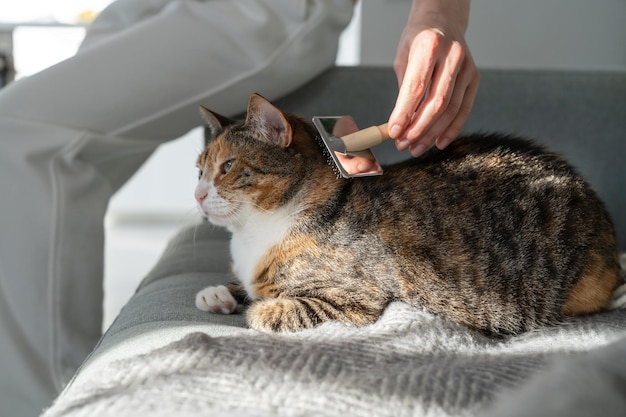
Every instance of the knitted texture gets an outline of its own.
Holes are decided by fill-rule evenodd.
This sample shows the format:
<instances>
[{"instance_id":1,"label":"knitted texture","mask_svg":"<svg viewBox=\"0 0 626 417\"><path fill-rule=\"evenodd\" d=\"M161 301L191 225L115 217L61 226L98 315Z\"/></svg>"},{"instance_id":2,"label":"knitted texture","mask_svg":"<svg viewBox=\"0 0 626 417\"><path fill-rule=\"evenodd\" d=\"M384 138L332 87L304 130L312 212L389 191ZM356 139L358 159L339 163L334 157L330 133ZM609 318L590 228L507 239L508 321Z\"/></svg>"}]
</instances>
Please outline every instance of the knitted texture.
<instances>
[{"instance_id":1,"label":"knitted texture","mask_svg":"<svg viewBox=\"0 0 626 417\"><path fill-rule=\"evenodd\" d=\"M337 323L327 323L315 329L293 334L269 335L243 328L228 336L212 337L204 333L190 333L179 340L149 353L112 361L100 361L86 367L46 413L45 417L66 416L239 416L292 416L296 415L353 416L477 416L499 394L513 390L553 360L584 355L588 351L615 342L626 346L626 310L622 308L591 316L578 318L560 326L500 339L490 338L402 303L392 303L376 324L357 329Z\"/></svg>"}]
</instances>

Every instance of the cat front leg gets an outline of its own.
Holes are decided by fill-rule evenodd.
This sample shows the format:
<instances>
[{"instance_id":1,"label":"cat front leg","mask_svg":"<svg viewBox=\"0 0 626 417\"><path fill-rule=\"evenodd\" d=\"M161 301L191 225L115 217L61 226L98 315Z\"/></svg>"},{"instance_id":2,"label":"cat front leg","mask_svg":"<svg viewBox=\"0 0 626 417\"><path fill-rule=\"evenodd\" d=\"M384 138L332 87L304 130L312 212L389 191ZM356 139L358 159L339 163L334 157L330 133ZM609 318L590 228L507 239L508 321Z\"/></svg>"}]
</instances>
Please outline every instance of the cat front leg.
<instances>
[{"instance_id":1,"label":"cat front leg","mask_svg":"<svg viewBox=\"0 0 626 417\"><path fill-rule=\"evenodd\" d=\"M326 321L338 321L359 326L374 323L377 319L381 312L376 313L354 310L349 313L325 301L316 298L300 297L292 298L270 298L255 300L248 309L246 319L250 328L267 332L293 332L315 327Z\"/></svg>"},{"instance_id":2,"label":"cat front leg","mask_svg":"<svg viewBox=\"0 0 626 417\"><path fill-rule=\"evenodd\" d=\"M238 283L231 283L227 285L223 285L207 287L200 291L196 294L195 303L200 310L213 312L219 314L231 314L235 312L240 304L243 304L247 296L242 286Z\"/></svg>"}]
</instances>

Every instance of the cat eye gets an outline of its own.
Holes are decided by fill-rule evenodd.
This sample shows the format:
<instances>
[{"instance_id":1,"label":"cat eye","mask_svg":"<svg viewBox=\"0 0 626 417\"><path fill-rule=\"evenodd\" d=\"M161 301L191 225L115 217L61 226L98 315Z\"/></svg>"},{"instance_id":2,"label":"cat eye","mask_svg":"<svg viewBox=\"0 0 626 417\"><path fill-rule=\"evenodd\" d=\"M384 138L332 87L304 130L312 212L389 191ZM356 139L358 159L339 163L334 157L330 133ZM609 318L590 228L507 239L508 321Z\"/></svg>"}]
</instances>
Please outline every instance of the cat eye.
<instances>
[{"instance_id":1,"label":"cat eye","mask_svg":"<svg viewBox=\"0 0 626 417\"><path fill-rule=\"evenodd\" d=\"M223 174L227 174L231 169L233 165L233 160L228 160L222 164L222 172Z\"/></svg>"}]
</instances>

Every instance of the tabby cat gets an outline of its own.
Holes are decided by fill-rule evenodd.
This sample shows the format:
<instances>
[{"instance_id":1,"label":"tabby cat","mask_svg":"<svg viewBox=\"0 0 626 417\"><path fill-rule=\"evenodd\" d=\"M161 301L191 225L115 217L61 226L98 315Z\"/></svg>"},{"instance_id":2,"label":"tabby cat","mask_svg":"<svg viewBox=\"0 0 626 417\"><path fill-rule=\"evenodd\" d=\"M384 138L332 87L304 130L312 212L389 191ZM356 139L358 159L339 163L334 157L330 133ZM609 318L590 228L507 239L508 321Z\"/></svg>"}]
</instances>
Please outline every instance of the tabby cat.
<instances>
[{"instance_id":1,"label":"tabby cat","mask_svg":"<svg viewBox=\"0 0 626 417\"><path fill-rule=\"evenodd\" d=\"M250 98L245 122L235 122L202 108L212 140L198 158L200 177L195 195L201 210L210 222L232 231L231 251L237 283L205 288L197 294L196 305L203 310L226 314L235 312L241 303L250 302L246 315L249 327L266 331L298 331L331 320L362 326L376 321L389 303L397 299L489 334L514 334L561 322L565 317L596 312L608 306L620 272L615 231L606 209L587 183L560 157L527 140L499 135L472 135L458 138L443 151L433 149L421 157L385 167L385 175L348 180L338 179L317 142L315 127L300 117L286 114L257 94Z\"/></svg>"}]
</instances>

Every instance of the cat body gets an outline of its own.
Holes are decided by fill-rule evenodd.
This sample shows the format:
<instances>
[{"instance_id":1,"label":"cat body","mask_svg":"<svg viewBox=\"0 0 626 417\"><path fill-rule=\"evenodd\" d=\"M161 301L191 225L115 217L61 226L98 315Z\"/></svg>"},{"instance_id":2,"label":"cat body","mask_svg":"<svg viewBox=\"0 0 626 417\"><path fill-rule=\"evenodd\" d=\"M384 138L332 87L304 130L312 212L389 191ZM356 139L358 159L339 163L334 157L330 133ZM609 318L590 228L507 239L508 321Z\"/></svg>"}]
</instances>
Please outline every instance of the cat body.
<instances>
[{"instance_id":1,"label":"cat body","mask_svg":"<svg viewBox=\"0 0 626 417\"><path fill-rule=\"evenodd\" d=\"M562 321L565 316L592 313L607 307L619 276L618 250L614 229L605 207L585 181L561 158L526 140L495 135L477 135L458 138L443 151L433 149L421 157L385 167L384 176L338 180L316 141L317 132L308 121L284 113L259 96L251 96L245 123L235 123L205 110L206 121L215 138L197 160L202 174L195 194L201 209L211 222L232 231L231 251L237 283L200 290L195 303L204 310L231 313L245 300L252 302L246 314L250 327L270 331L297 331L332 319L361 326L376 321L391 301L404 301L489 334L513 334Z\"/></svg>"}]
</instances>

